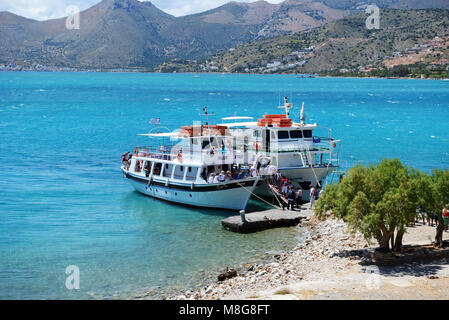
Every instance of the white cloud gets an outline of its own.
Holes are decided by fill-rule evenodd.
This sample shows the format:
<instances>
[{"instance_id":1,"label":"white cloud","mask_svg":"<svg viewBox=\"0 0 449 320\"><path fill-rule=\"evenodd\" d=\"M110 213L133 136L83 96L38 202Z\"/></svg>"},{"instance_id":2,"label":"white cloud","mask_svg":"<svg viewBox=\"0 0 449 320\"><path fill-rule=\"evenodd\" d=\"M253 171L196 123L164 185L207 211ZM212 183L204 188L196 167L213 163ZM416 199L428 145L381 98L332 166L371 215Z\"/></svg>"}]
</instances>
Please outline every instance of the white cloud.
<instances>
[{"instance_id":1,"label":"white cloud","mask_svg":"<svg viewBox=\"0 0 449 320\"><path fill-rule=\"evenodd\" d=\"M0 11L9 11L22 16L29 18L40 20L59 18L67 16L66 12L66 8L70 6L75 6L82 10L86 9L101 1L99 0L0 0ZM231 0L153 0L152 3L163 11L176 16L181 16L200 12L212 9L222 5L230 1ZM267 2L275 3L279 3L284 0L270 0ZM239 0L242 2L252 2L256 0Z\"/></svg>"},{"instance_id":2,"label":"white cloud","mask_svg":"<svg viewBox=\"0 0 449 320\"><path fill-rule=\"evenodd\" d=\"M64 17L67 16L66 9L70 6L75 6L82 10L84 10L99 2L98 0L27 0L0 0L0 11L8 11L29 18L40 20L44 20Z\"/></svg>"}]
</instances>

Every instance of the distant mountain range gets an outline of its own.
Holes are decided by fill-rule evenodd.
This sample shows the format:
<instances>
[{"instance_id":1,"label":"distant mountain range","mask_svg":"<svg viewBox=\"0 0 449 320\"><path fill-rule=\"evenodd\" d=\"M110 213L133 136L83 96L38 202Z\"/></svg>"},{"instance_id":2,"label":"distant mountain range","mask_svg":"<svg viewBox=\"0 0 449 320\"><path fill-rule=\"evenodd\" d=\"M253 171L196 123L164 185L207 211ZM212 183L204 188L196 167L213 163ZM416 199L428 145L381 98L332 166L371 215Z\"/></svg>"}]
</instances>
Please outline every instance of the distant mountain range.
<instances>
[{"instance_id":1,"label":"distant mountain range","mask_svg":"<svg viewBox=\"0 0 449 320\"><path fill-rule=\"evenodd\" d=\"M324 74L346 69L341 72L350 72L400 64L414 64L419 62L427 66L447 66L449 55L449 10L441 9L409 10L389 9L381 9L381 28L370 30L366 27L366 14L359 14L337 20L311 30L294 34L258 40L196 62L175 60L167 62L159 66L154 70L165 72L207 72L260 73L317 73Z\"/></svg>"},{"instance_id":2,"label":"distant mountain range","mask_svg":"<svg viewBox=\"0 0 449 320\"><path fill-rule=\"evenodd\" d=\"M200 59L252 41L312 29L352 14L358 9L363 8L363 1L341 0L288 0L275 5L264 1L249 3L231 2L215 9L201 13L182 17L175 17L162 11L149 2L142 2L135 0L105 0L82 12L80 17L81 25L80 30L67 30L65 26L66 18L43 21L32 20L7 12L0 12L0 64L17 64L28 66L35 64L81 69L146 69L174 58L187 59ZM408 8L435 7L449 7L448 0L407 1L403 0L372 0L367 3L376 3L380 6Z\"/></svg>"}]
</instances>

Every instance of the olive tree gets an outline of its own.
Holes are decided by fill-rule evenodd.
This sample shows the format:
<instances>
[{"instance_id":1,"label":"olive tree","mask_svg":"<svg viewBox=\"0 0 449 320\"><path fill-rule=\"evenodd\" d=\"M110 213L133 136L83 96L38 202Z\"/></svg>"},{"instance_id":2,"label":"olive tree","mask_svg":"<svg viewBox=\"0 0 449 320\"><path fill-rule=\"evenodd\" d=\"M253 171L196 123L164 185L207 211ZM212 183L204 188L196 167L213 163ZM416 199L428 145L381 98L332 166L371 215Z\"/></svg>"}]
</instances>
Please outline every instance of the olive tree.
<instances>
[{"instance_id":1,"label":"olive tree","mask_svg":"<svg viewBox=\"0 0 449 320\"><path fill-rule=\"evenodd\" d=\"M419 179L420 173L403 165L399 159L388 160L384 159L376 166L372 164L365 167L360 165L350 170L348 175L339 184L328 187L321 198L317 201L315 214L320 218L327 218L327 212L331 211L335 217L343 219L348 225L351 232L360 231L367 240L374 238L378 241L380 248L387 251L391 250L402 251L402 238L406 231L407 225L414 221L419 203L417 186Z\"/></svg>"},{"instance_id":2,"label":"olive tree","mask_svg":"<svg viewBox=\"0 0 449 320\"><path fill-rule=\"evenodd\" d=\"M449 203L449 170L434 169L431 175L421 174L417 187L419 191L420 197L419 201L421 209L428 214L436 215L438 218L437 230L435 240L435 244L439 247L443 247L443 233L445 228L441 210Z\"/></svg>"}]
</instances>

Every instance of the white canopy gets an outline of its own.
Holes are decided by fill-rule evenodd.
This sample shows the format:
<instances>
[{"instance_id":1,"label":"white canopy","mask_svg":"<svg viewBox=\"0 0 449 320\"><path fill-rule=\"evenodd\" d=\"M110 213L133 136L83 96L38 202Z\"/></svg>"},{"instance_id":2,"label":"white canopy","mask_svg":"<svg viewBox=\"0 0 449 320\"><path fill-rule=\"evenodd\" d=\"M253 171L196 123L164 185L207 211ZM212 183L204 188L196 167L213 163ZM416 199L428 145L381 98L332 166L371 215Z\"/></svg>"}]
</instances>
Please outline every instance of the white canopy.
<instances>
[{"instance_id":1,"label":"white canopy","mask_svg":"<svg viewBox=\"0 0 449 320\"><path fill-rule=\"evenodd\" d=\"M229 121L246 120L250 120L254 119L253 117L241 116L235 116L231 117L226 117L221 119L224 121Z\"/></svg>"},{"instance_id":2,"label":"white canopy","mask_svg":"<svg viewBox=\"0 0 449 320\"><path fill-rule=\"evenodd\" d=\"M157 137L178 137L179 133L180 132L171 132L169 133L155 133L141 134L137 134L140 136Z\"/></svg>"}]
</instances>

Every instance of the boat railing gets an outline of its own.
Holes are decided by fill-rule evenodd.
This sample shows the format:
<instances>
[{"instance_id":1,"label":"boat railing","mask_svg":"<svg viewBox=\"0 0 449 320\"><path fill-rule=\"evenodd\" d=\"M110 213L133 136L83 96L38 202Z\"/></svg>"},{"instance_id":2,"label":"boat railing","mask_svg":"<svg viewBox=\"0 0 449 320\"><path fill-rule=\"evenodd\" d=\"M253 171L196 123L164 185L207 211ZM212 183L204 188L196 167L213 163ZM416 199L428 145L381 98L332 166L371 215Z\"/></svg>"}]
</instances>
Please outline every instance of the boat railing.
<instances>
[{"instance_id":1,"label":"boat railing","mask_svg":"<svg viewBox=\"0 0 449 320\"><path fill-rule=\"evenodd\" d=\"M238 151L231 148L226 148L225 150L219 149L213 149L193 150L193 149L180 146L162 146L158 148L150 147L138 147L135 149L134 156L141 158L146 158L152 160L159 160L183 162L187 161L192 162L199 162L210 165L218 163L231 163L242 164L251 163L254 159L255 155L249 152Z\"/></svg>"},{"instance_id":2,"label":"boat railing","mask_svg":"<svg viewBox=\"0 0 449 320\"><path fill-rule=\"evenodd\" d=\"M330 138L320 137L315 137L309 141L302 142L298 144L296 143L285 146L277 145L277 149L273 144L270 149L272 153L279 152L279 153L288 152L297 152L301 153L318 152L332 152L335 147L336 147L335 140Z\"/></svg>"}]
</instances>

